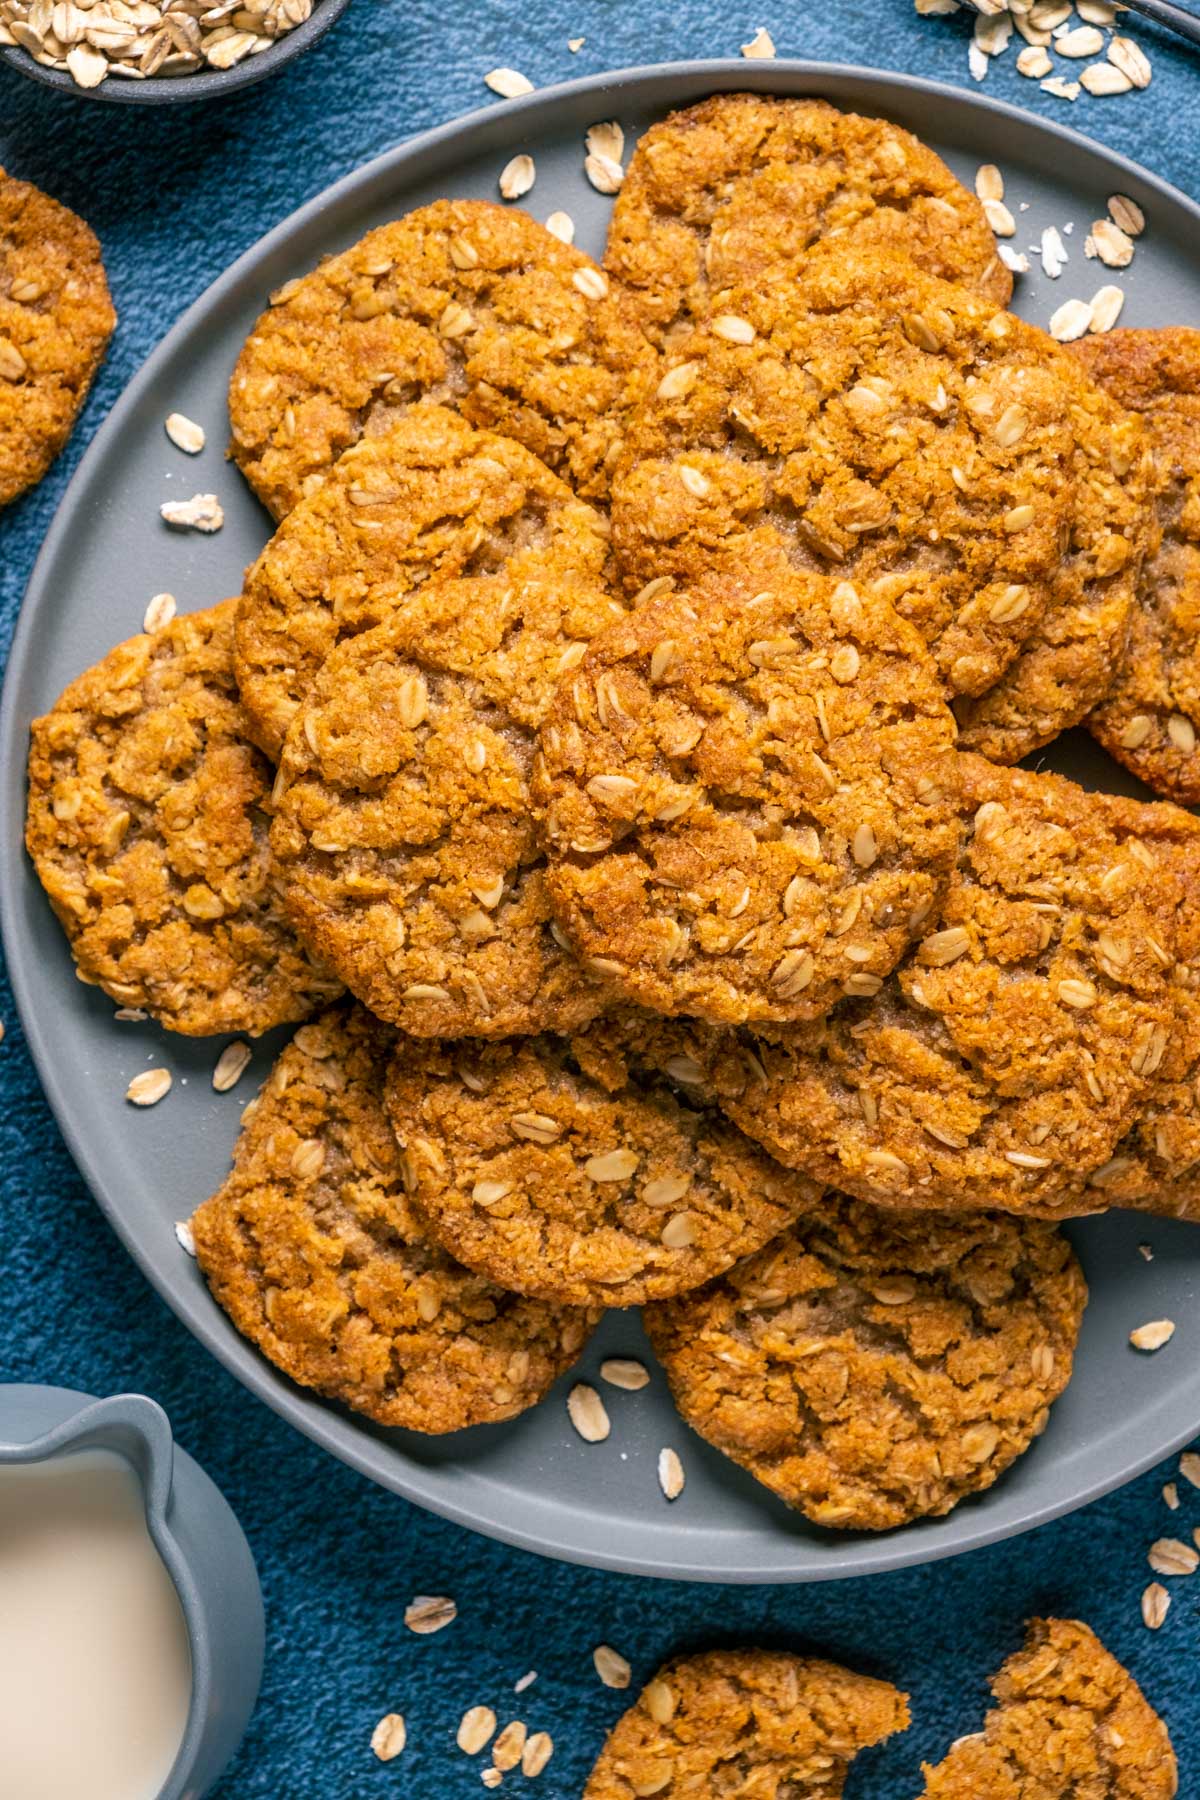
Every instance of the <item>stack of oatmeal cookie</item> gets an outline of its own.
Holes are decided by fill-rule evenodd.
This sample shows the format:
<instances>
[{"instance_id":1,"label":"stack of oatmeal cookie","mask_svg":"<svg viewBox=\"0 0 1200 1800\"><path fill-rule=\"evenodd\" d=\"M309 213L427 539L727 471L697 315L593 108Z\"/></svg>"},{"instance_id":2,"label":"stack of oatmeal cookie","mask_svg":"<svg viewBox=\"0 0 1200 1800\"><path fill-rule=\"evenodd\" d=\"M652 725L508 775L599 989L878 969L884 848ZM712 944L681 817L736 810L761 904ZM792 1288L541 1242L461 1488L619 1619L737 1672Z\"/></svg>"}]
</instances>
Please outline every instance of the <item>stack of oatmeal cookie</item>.
<instances>
[{"instance_id":1,"label":"stack of oatmeal cookie","mask_svg":"<svg viewBox=\"0 0 1200 1800\"><path fill-rule=\"evenodd\" d=\"M993 1482L1039 1433L1070 1374L1087 1288L1058 1220L1117 1204L1200 1215L1200 823L1168 799L1200 799L1193 609L1200 592L1200 332L1123 332L1068 350L1004 309L1012 285L977 200L910 134L815 101L718 95L642 137L613 212L605 270L515 209L443 200L382 228L278 292L245 345L230 386L234 459L279 524L236 599L117 648L34 725L28 843L86 981L182 1032L256 1031L306 1018L246 1115L230 1178L192 1221L204 1275L236 1326L293 1378L385 1422L433 1432L512 1416L540 1399L606 1308L640 1305L683 1416L711 1441L818 1524L878 1530L941 1512ZM1168 800L1135 803L1012 766L1079 721Z\"/></svg>"}]
</instances>

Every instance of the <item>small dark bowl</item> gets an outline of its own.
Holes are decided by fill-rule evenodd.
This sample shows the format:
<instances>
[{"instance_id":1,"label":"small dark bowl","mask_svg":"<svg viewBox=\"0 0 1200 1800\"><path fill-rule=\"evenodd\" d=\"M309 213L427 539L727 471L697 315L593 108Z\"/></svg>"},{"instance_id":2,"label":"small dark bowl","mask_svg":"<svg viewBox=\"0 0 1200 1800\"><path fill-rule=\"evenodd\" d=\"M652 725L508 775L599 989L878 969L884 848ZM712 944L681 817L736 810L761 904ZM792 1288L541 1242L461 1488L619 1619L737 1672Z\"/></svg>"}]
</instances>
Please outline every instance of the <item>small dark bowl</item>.
<instances>
[{"instance_id":1,"label":"small dark bowl","mask_svg":"<svg viewBox=\"0 0 1200 1800\"><path fill-rule=\"evenodd\" d=\"M197 101L232 93L272 74L292 58L310 48L339 18L350 0L316 0L309 19L276 41L270 48L225 70L207 70L189 75L139 80L111 75L96 88L80 88L67 72L41 66L21 46L0 46L0 58L19 73L46 86L79 99L139 105L156 105Z\"/></svg>"}]
</instances>

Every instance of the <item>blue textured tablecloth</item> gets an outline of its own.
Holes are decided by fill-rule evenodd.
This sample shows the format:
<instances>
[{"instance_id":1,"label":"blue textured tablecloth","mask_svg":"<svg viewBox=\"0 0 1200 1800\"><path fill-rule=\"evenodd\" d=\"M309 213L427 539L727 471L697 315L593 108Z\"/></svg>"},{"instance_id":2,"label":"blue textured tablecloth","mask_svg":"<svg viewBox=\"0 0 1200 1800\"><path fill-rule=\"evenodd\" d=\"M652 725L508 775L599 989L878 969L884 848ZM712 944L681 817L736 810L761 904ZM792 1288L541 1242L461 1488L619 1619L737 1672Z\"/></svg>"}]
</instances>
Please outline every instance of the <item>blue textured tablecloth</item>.
<instances>
[{"instance_id":1,"label":"blue textured tablecloth","mask_svg":"<svg viewBox=\"0 0 1200 1800\"><path fill-rule=\"evenodd\" d=\"M740 1640L813 1649L895 1680L913 1695L913 1730L857 1767L848 1791L859 1800L908 1800L919 1788L919 1763L979 1724L987 1677L1020 1639L1022 1618L1037 1610L1083 1616L1130 1667L1168 1719L1182 1763L1182 1796L1200 1795L1200 1700L1196 1583L1175 1582L1172 1613L1156 1636L1139 1622L1149 1540L1200 1522L1200 1493L1184 1487L1184 1508L1169 1515L1159 1495L1169 1467L1039 1533L956 1562L846 1585L731 1590L642 1582L539 1561L425 1515L330 1460L252 1399L191 1340L137 1273L91 1203L38 1090L6 987L0 997L7 1038L0 1051L0 1380L36 1379L95 1391L144 1390L166 1406L178 1436L222 1486L246 1528L261 1571L268 1616L268 1659L262 1700L240 1755L217 1790L218 1800L340 1800L399 1794L411 1800L479 1792L479 1772L453 1747L454 1726L465 1707L483 1701L552 1733L557 1749L536 1790L548 1800L574 1800L606 1730L626 1702L596 1681L590 1652L602 1640L625 1652L641 1680L669 1650ZM766 0L743 12L709 0L643 8L606 1L357 0L316 51L267 84L215 105L154 110L104 108L58 99L0 68L0 163L80 210L101 236L122 322L105 370L68 451L48 480L0 518L0 627L6 647L28 572L72 467L118 392L177 315L233 259L294 207L373 154L487 100L480 77L498 63L518 66L539 85L624 65L732 54L762 23L782 54L890 66L967 86L968 15L919 21L906 0ZM1155 68L1148 93L1066 107L1017 75L1012 51L992 68L986 91L1070 122L1200 194L1200 65L1187 49L1140 28ZM402 1625L403 1604L417 1592L454 1595L461 1617L441 1635L416 1639ZM410 1748L386 1767L367 1748L375 1720L393 1708L407 1715ZM539 1680L517 1701L510 1687L529 1668Z\"/></svg>"}]
</instances>

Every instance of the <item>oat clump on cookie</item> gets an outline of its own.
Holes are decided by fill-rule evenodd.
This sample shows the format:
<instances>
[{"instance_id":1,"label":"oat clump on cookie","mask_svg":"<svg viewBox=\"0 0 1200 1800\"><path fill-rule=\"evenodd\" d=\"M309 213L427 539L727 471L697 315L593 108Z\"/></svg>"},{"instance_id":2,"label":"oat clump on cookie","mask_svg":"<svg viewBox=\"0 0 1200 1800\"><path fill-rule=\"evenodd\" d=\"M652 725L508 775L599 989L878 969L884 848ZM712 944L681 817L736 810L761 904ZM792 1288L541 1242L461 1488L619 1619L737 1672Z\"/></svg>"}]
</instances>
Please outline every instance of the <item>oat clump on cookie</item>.
<instances>
[{"instance_id":1,"label":"oat clump on cookie","mask_svg":"<svg viewBox=\"0 0 1200 1800\"><path fill-rule=\"evenodd\" d=\"M602 1011L610 993L601 977L581 965L553 923L528 788L536 734L560 673L622 608L604 586L578 574L572 534L564 531L548 544L514 556L499 574L430 584L383 624L343 644L324 664L288 735L275 787L276 816L271 836L285 904L300 933L375 1013L417 1036L446 1038L571 1029Z\"/></svg>"},{"instance_id":2,"label":"oat clump on cookie","mask_svg":"<svg viewBox=\"0 0 1200 1800\"><path fill-rule=\"evenodd\" d=\"M646 1309L645 1324L682 1416L695 1430L818 1525L879 1531L950 1511L964 1496L990 1486L1045 1428L1049 1407L1067 1385L1087 1290L1070 1245L1053 1225L995 1214L887 1213L848 1198L828 1195L779 1238L701 1291Z\"/></svg>"},{"instance_id":3,"label":"oat clump on cookie","mask_svg":"<svg viewBox=\"0 0 1200 1800\"><path fill-rule=\"evenodd\" d=\"M848 253L816 262L796 284L739 285L717 296L713 317L671 350L664 373L632 419L613 495L614 547L631 586L668 573L688 578L719 560L735 563L768 546L785 564L876 584L925 638L952 693L977 695L994 684L1052 606L1061 553L1079 495L1074 410L1079 368L1048 336L967 289L920 272L910 263Z\"/></svg>"},{"instance_id":4,"label":"oat clump on cookie","mask_svg":"<svg viewBox=\"0 0 1200 1800\"><path fill-rule=\"evenodd\" d=\"M628 997L657 1009L724 1021L805 1019L825 1012L842 993L873 993L941 899L957 852L959 808L953 722L919 634L867 588L772 564L704 575L647 599L603 630L562 684L541 732L533 795L543 810L551 899L569 941Z\"/></svg>"},{"instance_id":5,"label":"oat clump on cookie","mask_svg":"<svg viewBox=\"0 0 1200 1800\"><path fill-rule=\"evenodd\" d=\"M780 284L802 272L814 255L857 256L867 253L911 260L926 271L976 289L999 304L1007 304L1013 287L980 204L927 145L892 123L841 111L822 101L743 93L715 95L650 126L637 143L612 213L605 260L608 270L628 287L651 334L668 339L712 309L712 296L736 282Z\"/></svg>"},{"instance_id":6,"label":"oat clump on cookie","mask_svg":"<svg viewBox=\"0 0 1200 1800\"><path fill-rule=\"evenodd\" d=\"M51 711L32 724L26 843L38 875L66 932L82 979L99 986L122 1007L143 1008L169 1029L192 1035L241 1031L253 1035L304 1017L342 991L339 978L298 943L280 903L268 845L269 764L249 739L234 679L233 639L235 600L175 619L159 634L132 637L68 686Z\"/></svg>"},{"instance_id":7,"label":"oat clump on cookie","mask_svg":"<svg viewBox=\"0 0 1200 1800\"><path fill-rule=\"evenodd\" d=\"M232 454L251 486L276 519L286 515L350 444L383 428L415 402L427 398L457 407L471 423L513 436L567 479L581 497L603 496L622 440L623 418L653 365L653 350L611 281L584 253L563 243L526 214L487 202L444 200L383 226L278 291L246 342L230 383Z\"/></svg>"},{"instance_id":8,"label":"oat clump on cookie","mask_svg":"<svg viewBox=\"0 0 1200 1800\"><path fill-rule=\"evenodd\" d=\"M1176 1759L1165 1724L1148 1703L1135 1681L1082 1622L1057 1619L1031 1621L1024 1647L1007 1660L991 1683L998 1706L988 1714L982 1731L959 1739L937 1767L925 1766L921 1800L1075 1800L1172 1800L1179 1790Z\"/></svg>"},{"instance_id":9,"label":"oat clump on cookie","mask_svg":"<svg viewBox=\"0 0 1200 1800\"><path fill-rule=\"evenodd\" d=\"M404 1157L411 1198L433 1234L453 1255L509 1288L573 1304L631 1305L696 1286L770 1239L820 1196L816 1185L778 1166L716 1112L681 1102L662 1078L637 1072L605 1024L567 1039L538 1037L498 1044L400 1045L393 1060L386 1102Z\"/></svg>"},{"instance_id":10,"label":"oat clump on cookie","mask_svg":"<svg viewBox=\"0 0 1200 1800\"><path fill-rule=\"evenodd\" d=\"M241 695L257 741L277 760L289 725L325 659L339 643L385 620L432 578L520 571L527 567L573 568L580 579L602 580L608 556L607 522L595 509L580 500L539 460L509 438L475 429L446 408L425 403L402 415L386 432L361 440L342 455L327 475L286 517L247 575L236 624L236 668Z\"/></svg>"},{"instance_id":11,"label":"oat clump on cookie","mask_svg":"<svg viewBox=\"0 0 1200 1800\"><path fill-rule=\"evenodd\" d=\"M302 1027L281 1055L258 1098L247 1108L230 1176L192 1218L197 1255L212 1292L238 1329L291 1378L386 1425L436 1434L512 1417L536 1403L580 1352L598 1315L517 1297L461 1267L433 1243L404 1193L397 1148L383 1108L383 1079L395 1034L355 1005L343 1006Z\"/></svg>"},{"instance_id":12,"label":"oat clump on cookie","mask_svg":"<svg viewBox=\"0 0 1200 1800\"><path fill-rule=\"evenodd\" d=\"M584 1789L583 1800L634 1800L645 1795L753 1796L753 1800L839 1800L850 1764L863 1751L909 1726L908 1698L890 1684L821 1660L761 1649L714 1650L671 1660L661 1668L614 1727Z\"/></svg>"},{"instance_id":13,"label":"oat clump on cookie","mask_svg":"<svg viewBox=\"0 0 1200 1800\"><path fill-rule=\"evenodd\" d=\"M0 169L0 507L39 481L67 441L117 323L95 233L78 216L32 185L15 179Z\"/></svg>"}]
</instances>

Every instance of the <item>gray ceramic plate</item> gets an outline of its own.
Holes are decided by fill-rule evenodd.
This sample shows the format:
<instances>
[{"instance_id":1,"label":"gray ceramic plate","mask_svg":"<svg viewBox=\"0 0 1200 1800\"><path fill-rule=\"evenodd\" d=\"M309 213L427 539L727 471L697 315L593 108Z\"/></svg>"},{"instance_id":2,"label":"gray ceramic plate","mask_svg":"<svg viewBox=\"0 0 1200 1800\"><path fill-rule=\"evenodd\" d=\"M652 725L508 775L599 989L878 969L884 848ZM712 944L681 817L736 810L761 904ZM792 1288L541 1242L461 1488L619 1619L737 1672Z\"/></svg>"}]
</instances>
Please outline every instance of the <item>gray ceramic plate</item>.
<instances>
[{"instance_id":1,"label":"gray ceramic plate","mask_svg":"<svg viewBox=\"0 0 1200 1800\"><path fill-rule=\"evenodd\" d=\"M630 134L674 106L731 86L824 96L846 106L885 113L921 133L968 179L982 160L1004 167L1023 247L1046 225L1075 221L1069 267L1058 283L1026 277L1019 308L1041 322L1068 295L1091 295L1108 273L1081 255L1087 226L1115 190L1139 200L1151 223L1124 283L1129 323L1200 322L1200 209L1158 181L1070 132L978 97L891 75L799 64L726 62L643 70L583 81L489 109L394 150L313 201L242 259L184 316L128 388L86 455L49 534L29 587L9 666L0 731L3 778L0 910L17 1002L47 1093L76 1160L122 1240L181 1319L249 1388L324 1447L382 1484L466 1525L553 1555L633 1572L727 1581L792 1581L868 1573L960 1552L1033 1526L1120 1484L1185 1442L1200 1425L1200 1371L1194 1291L1200 1271L1200 1232L1128 1215L1089 1221L1075 1231L1093 1291L1074 1379L1042 1439L994 1489L944 1518L883 1537L832 1536L807 1526L688 1433L670 1407L661 1378L640 1394L609 1394L614 1430L605 1446L587 1447L568 1426L561 1389L525 1419L439 1441L376 1428L291 1386L235 1335L175 1239L174 1225L223 1178L241 1107L269 1066L273 1045L264 1042L237 1092L216 1097L208 1080L219 1045L162 1036L149 1026L118 1025L104 997L74 981L64 942L20 849L26 728L73 675L139 626L149 595L167 589L191 610L238 590L242 570L268 535L267 520L224 458L226 385L239 345L270 290L388 218L440 196L495 196L498 169L519 148L536 154L532 212L570 211L583 247L600 253L609 205L584 182L582 136L588 124L617 115ZM210 489L222 495L227 525L215 538L174 535L158 522L158 501ZM1056 764L1098 788L1129 783L1086 739L1056 747ZM176 1071L173 1093L152 1112L136 1112L121 1097L138 1070L162 1062ZM611 1315L581 1365L593 1373L603 1352L645 1353L636 1318ZM205 424L210 447L192 461L170 448L161 421L176 408ZM665 1443L680 1449L688 1475L686 1493L669 1508L656 1486L656 1454ZM1165 1315L1181 1322L1173 1342L1151 1359L1127 1345L1132 1326Z\"/></svg>"}]
</instances>

